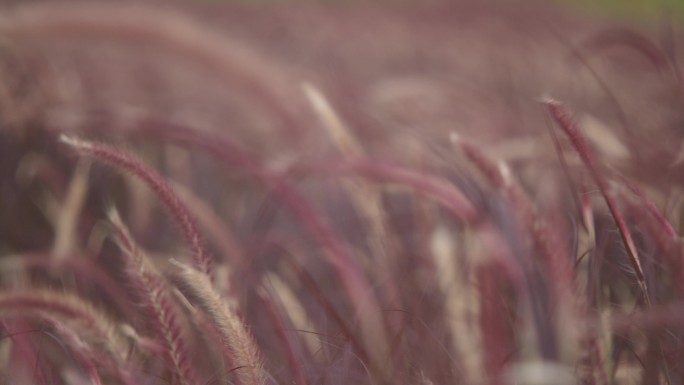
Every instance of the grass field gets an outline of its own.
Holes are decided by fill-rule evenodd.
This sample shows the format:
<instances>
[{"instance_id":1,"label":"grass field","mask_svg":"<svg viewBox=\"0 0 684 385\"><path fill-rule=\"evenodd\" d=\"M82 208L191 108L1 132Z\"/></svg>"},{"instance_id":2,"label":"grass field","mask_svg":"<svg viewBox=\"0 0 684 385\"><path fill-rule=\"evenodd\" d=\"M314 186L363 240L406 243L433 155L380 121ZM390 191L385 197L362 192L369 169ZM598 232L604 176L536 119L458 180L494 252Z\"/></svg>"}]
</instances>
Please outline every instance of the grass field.
<instances>
[{"instance_id":1,"label":"grass field","mask_svg":"<svg viewBox=\"0 0 684 385\"><path fill-rule=\"evenodd\" d=\"M43 2L3 5L0 21L0 385L407 384L526 385L684 384L684 252L680 236L684 217L683 114L684 93L677 21L654 25L628 17L607 21L606 13L643 14L640 3L616 9L606 1L601 16L560 9L548 3L474 3L324 6L320 4L149 3L147 2Z\"/></svg>"}]
</instances>

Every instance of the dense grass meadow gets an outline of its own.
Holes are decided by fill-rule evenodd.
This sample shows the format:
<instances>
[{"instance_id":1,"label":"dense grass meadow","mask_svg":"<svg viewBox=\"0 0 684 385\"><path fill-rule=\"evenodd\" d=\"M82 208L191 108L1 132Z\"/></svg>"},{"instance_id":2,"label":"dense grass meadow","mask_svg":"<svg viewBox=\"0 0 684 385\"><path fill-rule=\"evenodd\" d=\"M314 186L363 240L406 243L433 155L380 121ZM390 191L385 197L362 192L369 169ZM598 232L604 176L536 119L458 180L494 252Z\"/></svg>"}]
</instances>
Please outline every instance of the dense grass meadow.
<instances>
[{"instance_id":1,"label":"dense grass meadow","mask_svg":"<svg viewBox=\"0 0 684 385\"><path fill-rule=\"evenodd\" d=\"M537 1L353 3L93 2L3 2L0 14L0 385L255 385L262 384L485 385L684 384L684 250L681 239L684 211L684 92L681 24L676 17L633 23Z\"/></svg>"}]
</instances>

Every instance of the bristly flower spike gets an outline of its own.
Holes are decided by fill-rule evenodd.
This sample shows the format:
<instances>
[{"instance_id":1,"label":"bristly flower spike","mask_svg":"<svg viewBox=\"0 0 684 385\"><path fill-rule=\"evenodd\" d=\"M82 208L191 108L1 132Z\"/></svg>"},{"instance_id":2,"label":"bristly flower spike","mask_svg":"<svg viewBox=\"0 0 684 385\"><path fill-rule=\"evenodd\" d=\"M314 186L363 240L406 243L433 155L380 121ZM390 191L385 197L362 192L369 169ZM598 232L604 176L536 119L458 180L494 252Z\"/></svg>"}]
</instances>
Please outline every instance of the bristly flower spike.
<instances>
[{"instance_id":1,"label":"bristly flower spike","mask_svg":"<svg viewBox=\"0 0 684 385\"><path fill-rule=\"evenodd\" d=\"M211 260L201 237L194 219L185 205L162 176L135 157L119 149L100 143L86 141L63 134L60 137L60 141L72 147L78 151L93 156L99 160L109 163L121 170L131 173L143 181L156 193L173 217L180 228L193 256L194 262L198 269L204 273L209 274L210 270Z\"/></svg>"},{"instance_id":2,"label":"bristly flower spike","mask_svg":"<svg viewBox=\"0 0 684 385\"><path fill-rule=\"evenodd\" d=\"M636 247L625 222L609 189L607 181L599 169L599 165L596 160L587 140L581 133L579 128L569 112L560 102L556 101L549 97L543 97L540 102L545 105L554 120L561 128L564 132L599 188L604 199L615 221L624 244L632 266L635 273L646 304L650 305L648 293L643 270L638 255Z\"/></svg>"}]
</instances>

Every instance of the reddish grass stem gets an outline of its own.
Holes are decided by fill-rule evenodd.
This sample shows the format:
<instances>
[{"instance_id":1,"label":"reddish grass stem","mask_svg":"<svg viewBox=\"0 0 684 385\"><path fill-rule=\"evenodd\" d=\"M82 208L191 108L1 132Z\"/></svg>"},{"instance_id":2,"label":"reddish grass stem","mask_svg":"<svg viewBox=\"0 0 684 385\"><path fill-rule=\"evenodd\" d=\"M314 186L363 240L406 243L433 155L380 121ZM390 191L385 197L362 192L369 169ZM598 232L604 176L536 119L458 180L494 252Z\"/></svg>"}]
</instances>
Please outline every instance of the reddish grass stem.
<instances>
[{"instance_id":1,"label":"reddish grass stem","mask_svg":"<svg viewBox=\"0 0 684 385\"><path fill-rule=\"evenodd\" d=\"M147 184L157 195L171 214L180 228L192 254L194 262L198 269L206 274L210 274L211 258L206 249L194 219L186 206L161 175L133 156L119 149L100 143L86 141L61 134L60 140L80 152L91 155L100 160L113 165L120 170L131 173Z\"/></svg>"},{"instance_id":2,"label":"reddish grass stem","mask_svg":"<svg viewBox=\"0 0 684 385\"><path fill-rule=\"evenodd\" d=\"M268 170L249 154L226 139L202 134L182 126L156 122L157 124L142 126L149 133L161 133L164 137L189 146L201 148L224 162L238 167L255 177L264 185L274 192L273 196L279 200L302 224L316 238L327 253L331 264L339 275L345 290L355 310L368 351L379 361L389 354L388 338L386 338L385 327L380 311L381 307L370 284L351 250L326 219L303 195L275 173ZM380 374L378 380L383 383L387 381L391 371L387 370Z\"/></svg>"},{"instance_id":3,"label":"reddish grass stem","mask_svg":"<svg viewBox=\"0 0 684 385\"><path fill-rule=\"evenodd\" d=\"M633 239L612 194L609 190L608 182L600 170L599 164L596 160L588 142L581 133L578 126L567 109L560 102L547 98L541 102L546 106L555 121L562 129L570 141L599 188L604 199L615 221L633 269L635 273L646 304L650 306L650 300L644 274Z\"/></svg>"},{"instance_id":4,"label":"reddish grass stem","mask_svg":"<svg viewBox=\"0 0 684 385\"><path fill-rule=\"evenodd\" d=\"M167 347L166 356L169 368L174 374L175 379L183 385L196 384L196 378L187 345L183 337L183 330L179 321L180 313L172 296L168 283L165 279L148 260L146 256L136 243L119 217L116 211L112 209L110 213L110 220L114 228L114 238L124 253L128 276L131 281L142 294L144 302L154 321L151 325Z\"/></svg>"}]
</instances>

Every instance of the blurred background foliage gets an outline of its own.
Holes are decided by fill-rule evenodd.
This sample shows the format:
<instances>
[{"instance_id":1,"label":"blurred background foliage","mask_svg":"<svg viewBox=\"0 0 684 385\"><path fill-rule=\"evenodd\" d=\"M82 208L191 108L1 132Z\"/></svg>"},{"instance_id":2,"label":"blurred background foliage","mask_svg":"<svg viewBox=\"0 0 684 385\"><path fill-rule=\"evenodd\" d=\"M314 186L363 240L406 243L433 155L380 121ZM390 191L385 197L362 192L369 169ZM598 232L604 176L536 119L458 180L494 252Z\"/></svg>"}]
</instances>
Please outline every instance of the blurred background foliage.
<instances>
[{"instance_id":1,"label":"blurred background foliage","mask_svg":"<svg viewBox=\"0 0 684 385\"><path fill-rule=\"evenodd\" d=\"M656 21L664 19L675 18L679 20L684 20L684 0L546 0L549 1L555 1L567 5L609 16L623 18L632 21ZM212 3L227 2L234 2L256 4L287 3L323 3L334 4L357 3L373 3L382 2L395 3L399 2L410 3L416 3L424 0L193 0L196 2ZM520 1L518 0L508 0L511 1Z\"/></svg>"},{"instance_id":2,"label":"blurred background foliage","mask_svg":"<svg viewBox=\"0 0 684 385\"><path fill-rule=\"evenodd\" d=\"M673 18L680 20L684 20L684 0L560 0L563 2L572 6L577 6L601 13L613 16L630 19L633 21L652 21Z\"/></svg>"}]
</instances>

